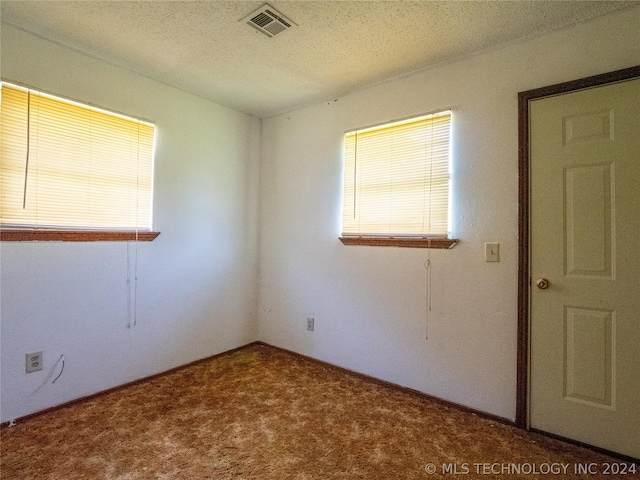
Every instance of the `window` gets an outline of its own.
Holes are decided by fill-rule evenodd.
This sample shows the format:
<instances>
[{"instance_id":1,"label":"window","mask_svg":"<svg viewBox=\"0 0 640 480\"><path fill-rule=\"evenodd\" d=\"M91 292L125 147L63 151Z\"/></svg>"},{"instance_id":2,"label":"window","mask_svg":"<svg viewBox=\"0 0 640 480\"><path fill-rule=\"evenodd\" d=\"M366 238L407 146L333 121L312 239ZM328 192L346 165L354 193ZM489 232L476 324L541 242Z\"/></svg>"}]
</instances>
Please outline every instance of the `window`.
<instances>
[{"instance_id":1,"label":"window","mask_svg":"<svg viewBox=\"0 0 640 480\"><path fill-rule=\"evenodd\" d=\"M342 242L348 244L387 245L440 248L451 248L457 241L448 238L449 196L449 170L451 111L437 113L345 133L345 165Z\"/></svg>"},{"instance_id":2,"label":"window","mask_svg":"<svg viewBox=\"0 0 640 480\"><path fill-rule=\"evenodd\" d=\"M151 231L151 212L154 128L152 124L7 83L2 83L0 187L0 226L2 230L2 240L23 240L46 239L65 240L154 239L144 233ZM120 237L112 238L104 233L120 232Z\"/></svg>"}]
</instances>

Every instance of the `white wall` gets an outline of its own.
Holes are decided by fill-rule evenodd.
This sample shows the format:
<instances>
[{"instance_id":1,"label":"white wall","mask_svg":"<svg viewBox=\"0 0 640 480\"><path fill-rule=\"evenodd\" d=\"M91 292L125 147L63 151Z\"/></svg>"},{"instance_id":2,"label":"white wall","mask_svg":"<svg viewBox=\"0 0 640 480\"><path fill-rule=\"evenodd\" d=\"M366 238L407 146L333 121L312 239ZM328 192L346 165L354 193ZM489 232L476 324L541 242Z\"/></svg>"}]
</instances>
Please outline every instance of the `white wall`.
<instances>
[{"instance_id":1,"label":"white wall","mask_svg":"<svg viewBox=\"0 0 640 480\"><path fill-rule=\"evenodd\" d=\"M244 345L257 339L258 196L260 120L222 107L2 24L2 78L153 121L157 128L153 228L162 233L154 242L48 243L1 243L1 422ZM25 352L44 350L44 371L25 374ZM127 328L132 316L133 295L128 291L127 276L133 276L137 257L137 325ZM55 384L51 383L62 364L54 365L62 354L66 360L64 373Z\"/></svg>"},{"instance_id":2,"label":"white wall","mask_svg":"<svg viewBox=\"0 0 640 480\"><path fill-rule=\"evenodd\" d=\"M259 338L266 342L512 420L515 416L517 284L517 92L640 64L640 8L634 8L534 39L367 88L341 98L300 109L263 121L262 145ZM449 107L453 109L453 235L462 241L450 251L376 247L345 247L339 242L342 186L342 143L343 131ZM501 263L484 263L483 243L489 241L501 242ZM425 262L430 255L432 263L432 307L427 319ZM315 332L306 332L305 317L315 316Z\"/></svg>"},{"instance_id":3,"label":"white wall","mask_svg":"<svg viewBox=\"0 0 640 480\"><path fill-rule=\"evenodd\" d=\"M1 243L0 250L1 420L5 421L202 358L257 339L510 419L515 417L517 230L517 92L621 68L640 63L640 8L630 9L542 37L364 89L341 98L265 120L261 132L260 121L6 26L2 24L2 77L156 122L158 135L155 178L154 228L163 233L152 243ZM339 242L342 170L342 135L345 130L448 107L454 109L453 231L462 241L452 251L344 246ZM133 301L126 283L138 258L137 324L128 329ZM24 374L25 352L45 351L45 370ZM483 242L501 242L501 263L488 264L483 262ZM425 262L430 255L433 265L432 309L427 318ZM53 365L62 354L66 360L64 375L52 385L61 365ZM316 332L305 331L305 317L316 317Z\"/></svg>"}]
</instances>

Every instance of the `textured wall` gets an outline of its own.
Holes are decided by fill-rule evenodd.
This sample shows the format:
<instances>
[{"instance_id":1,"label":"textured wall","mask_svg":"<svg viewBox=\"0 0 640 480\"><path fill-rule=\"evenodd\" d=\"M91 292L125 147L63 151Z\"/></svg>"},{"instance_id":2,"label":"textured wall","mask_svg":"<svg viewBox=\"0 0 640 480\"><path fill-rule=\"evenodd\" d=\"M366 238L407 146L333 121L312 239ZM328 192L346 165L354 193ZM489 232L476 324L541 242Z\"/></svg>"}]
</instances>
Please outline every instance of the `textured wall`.
<instances>
[{"instance_id":1,"label":"textured wall","mask_svg":"<svg viewBox=\"0 0 640 480\"><path fill-rule=\"evenodd\" d=\"M258 187L260 121L81 54L4 25L2 29L2 78L150 120L157 124L153 227L162 234L152 243L2 243L1 251L2 422L66 401L162 371L256 340ZM25 352L44 350L45 370L25 375ZM62 365L53 366L62 354L66 360L64 373L55 384L50 383ZM126 281L134 277L137 258L137 300ZM126 328L133 320L133 303L137 305L136 325Z\"/></svg>"},{"instance_id":2,"label":"textured wall","mask_svg":"<svg viewBox=\"0 0 640 480\"><path fill-rule=\"evenodd\" d=\"M517 301L517 92L631 66L640 60L640 10L635 8L533 39L357 91L345 97L303 108L263 121L262 173L261 180L260 340L510 419L515 418ZM343 131L444 108L453 108L453 235L462 240L452 251L432 250L432 306L427 315L425 262L429 255L428 250L381 247L345 247L339 242L341 206ZM500 263L485 263L483 244L488 241L501 243ZM305 317L315 316L315 333L306 331Z\"/></svg>"},{"instance_id":3,"label":"textured wall","mask_svg":"<svg viewBox=\"0 0 640 480\"><path fill-rule=\"evenodd\" d=\"M258 339L507 418L515 416L517 193L517 92L637 64L640 57L640 9L636 7L542 37L360 90L342 98L301 109L262 121L230 110L3 25L2 30L2 77L157 122L158 130L153 227L163 233L151 244L118 243L66 244L5 243L0 246L1 304L2 422L223 351ZM341 202L342 134L346 130L441 108L454 109L453 233L462 240L452 251L432 251L432 310L426 319L426 250L343 246L339 241ZM45 351L45 370L25 375L23 354L38 350ZM127 282L138 260L137 325L128 329L133 303ZM501 242L501 263L484 263L483 242ZM60 370L53 363L64 353L65 373L54 385L50 382ZM316 332L305 331L305 316L316 317Z\"/></svg>"}]
</instances>

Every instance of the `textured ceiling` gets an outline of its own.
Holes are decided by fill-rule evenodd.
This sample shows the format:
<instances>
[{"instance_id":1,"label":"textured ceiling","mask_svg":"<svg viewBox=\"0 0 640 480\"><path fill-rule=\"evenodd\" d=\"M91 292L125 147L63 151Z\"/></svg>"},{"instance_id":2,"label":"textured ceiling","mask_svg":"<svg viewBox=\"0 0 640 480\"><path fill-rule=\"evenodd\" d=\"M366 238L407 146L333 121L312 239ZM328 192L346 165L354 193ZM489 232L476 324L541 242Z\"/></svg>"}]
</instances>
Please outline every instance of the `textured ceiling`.
<instances>
[{"instance_id":1,"label":"textured ceiling","mask_svg":"<svg viewBox=\"0 0 640 480\"><path fill-rule=\"evenodd\" d=\"M241 111L260 117L270 116L306 104L342 95L357 88L523 38L537 35L639 3L616 1L290 1L272 0L270 4L298 25L270 39L240 20L265 3L258 1L1 1L2 20L28 31Z\"/></svg>"}]
</instances>

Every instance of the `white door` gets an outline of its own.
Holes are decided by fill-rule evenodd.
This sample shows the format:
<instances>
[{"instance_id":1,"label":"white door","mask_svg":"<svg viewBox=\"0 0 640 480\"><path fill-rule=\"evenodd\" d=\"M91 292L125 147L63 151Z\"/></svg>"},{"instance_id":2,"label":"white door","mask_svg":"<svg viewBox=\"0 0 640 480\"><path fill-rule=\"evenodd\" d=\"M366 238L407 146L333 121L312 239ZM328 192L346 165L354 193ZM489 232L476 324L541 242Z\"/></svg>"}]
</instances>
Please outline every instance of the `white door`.
<instances>
[{"instance_id":1,"label":"white door","mask_svg":"<svg viewBox=\"0 0 640 480\"><path fill-rule=\"evenodd\" d=\"M530 427L634 457L640 458L640 78L622 82L530 101L531 234L530 393Z\"/></svg>"}]
</instances>

